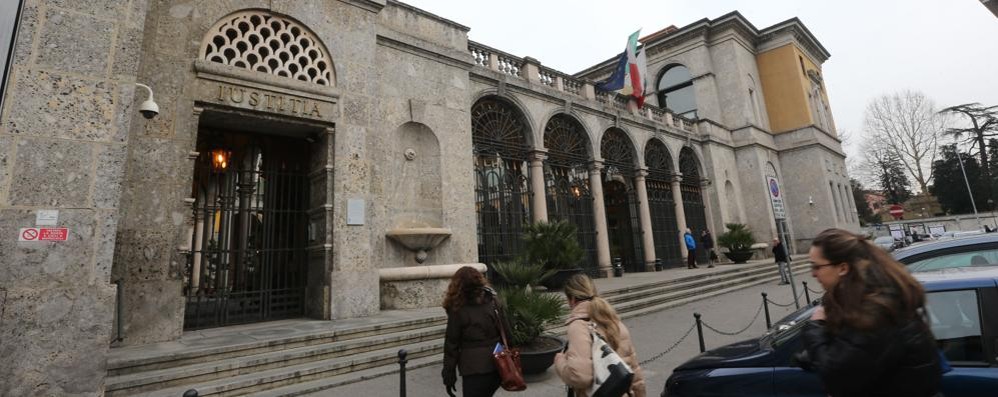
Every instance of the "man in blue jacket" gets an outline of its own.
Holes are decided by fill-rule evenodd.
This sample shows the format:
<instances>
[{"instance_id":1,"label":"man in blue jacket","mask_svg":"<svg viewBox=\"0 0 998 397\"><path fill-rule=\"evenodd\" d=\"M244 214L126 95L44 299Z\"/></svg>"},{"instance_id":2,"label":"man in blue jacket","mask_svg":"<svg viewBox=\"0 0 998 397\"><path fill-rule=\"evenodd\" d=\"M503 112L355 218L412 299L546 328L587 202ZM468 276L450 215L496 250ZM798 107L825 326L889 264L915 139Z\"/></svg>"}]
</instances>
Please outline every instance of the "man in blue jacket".
<instances>
[{"instance_id":1,"label":"man in blue jacket","mask_svg":"<svg viewBox=\"0 0 998 397\"><path fill-rule=\"evenodd\" d=\"M696 242L693 236L691 229L687 228L684 235L684 240L689 253L687 259L687 269L693 269L698 268L696 265Z\"/></svg>"}]
</instances>

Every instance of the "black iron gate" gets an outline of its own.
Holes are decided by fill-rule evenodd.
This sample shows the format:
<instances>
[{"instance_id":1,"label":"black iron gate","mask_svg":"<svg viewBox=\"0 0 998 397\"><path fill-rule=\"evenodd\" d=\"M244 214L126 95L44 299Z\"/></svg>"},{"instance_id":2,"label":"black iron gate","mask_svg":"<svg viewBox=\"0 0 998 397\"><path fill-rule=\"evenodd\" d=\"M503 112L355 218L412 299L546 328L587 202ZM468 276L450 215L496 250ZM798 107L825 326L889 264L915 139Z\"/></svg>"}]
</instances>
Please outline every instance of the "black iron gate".
<instances>
[{"instance_id":1,"label":"black iron gate","mask_svg":"<svg viewBox=\"0 0 998 397\"><path fill-rule=\"evenodd\" d=\"M693 231L693 236L697 243L697 263L707 263L709 253L701 247L700 238L701 234L707 227L707 222L701 187L701 175L699 163L690 147L685 147L680 151L679 164L682 177L680 186L687 227Z\"/></svg>"},{"instance_id":2,"label":"black iron gate","mask_svg":"<svg viewBox=\"0 0 998 397\"><path fill-rule=\"evenodd\" d=\"M641 237L636 195L633 189L628 189L624 183L617 181L612 181L604 184L604 201L606 209L608 231L610 243L611 257L620 257L627 272L641 272L645 271Z\"/></svg>"},{"instance_id":3,"label":"black iron gate","mask_svg":"<svg viewBox=\"0 0 998 397\"><path fill-rule=\"evenodd\" d=\"M671 184L668 180L658 179L650 175L646 181L656 256L661 259L664 266L679 266L683 264L679 242L679 233L677 219L675 211L675 202L672 195Z\"/></svg>"},{"instance_id":4,"label":"black iron gate","mask_svg":"<svg viewBox=\"0 0 998 397\"><path fill-rule=\"evenodd\" d=\"M305 303L308 219L307 147L305 143L287 138L269 137L252 138L241 134L223 134L199 142L200 156L196 164L193 190L195 226L191 234L191 253L188 258L184 289L187 298L184 329L195 329L304 316Z\"/></svg>"},{"instance_id":5,"label":"black iron gate","mask_svg":"<svg viewBox=\"0 0 998 397\"><path fill-rule=\"evenodd\" d=\"M546 198L549 221L565 220L576 226L578 239L581 246L586 253L584 267L589 275L593 277L599 276L595 238L593 207L593 200L589 186L588 171L582 166L561 166L549 165L549 171L545 173L547 192Z\"/></svg>"},{"instance_id":6,"label":"black iron gate","mask_svg":"<svg viewBox=\"0 0 998 397\"><path fill-rule=\"evenodd\" d=\"M523 252L522 228L531 222L529 173L526 161L527 147L525 137L526 125L521 114L512 106L496 98L485 98L477 102L472 109L472 137L475 160L475 186L479 261L491 266L497 262L511 260Z\"/></svg>"}]
</instances>

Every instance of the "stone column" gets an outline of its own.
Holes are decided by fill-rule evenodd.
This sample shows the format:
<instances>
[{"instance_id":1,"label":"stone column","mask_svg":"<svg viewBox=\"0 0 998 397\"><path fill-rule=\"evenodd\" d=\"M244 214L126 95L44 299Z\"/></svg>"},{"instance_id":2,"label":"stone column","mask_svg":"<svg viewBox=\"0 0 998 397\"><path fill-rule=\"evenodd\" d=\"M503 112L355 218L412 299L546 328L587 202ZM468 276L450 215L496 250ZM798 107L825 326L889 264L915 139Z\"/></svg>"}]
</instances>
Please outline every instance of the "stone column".
<instances>
[{"instance_id":1,"label":"stone column","mask_svg":"<svg viewBox=\"0 0 998 397\"><path fill-rule=\"evenodd\" d=\"M701 189L704 208L705 208L706 222L708 228L716 228L714 221L711 195L708 191L711 185L710 180L703 180L700 185ZM716 230L712 230L712 236L722 231L723 230L718 230L714 229Z\"/></svg>"},{"instance_id":2,"label":"stone column","mask_svg":"<svg viewBox=\"0 0 998 397\"><path fill-rule=\"evenodd\" d=\"M599 161L595 161L590 164L589 172L590 187L593 200L593 211L596 233L597 263L601 277L612 277L608 232L605 211L602 187L601 171L604 165Z\"/></svg>"},{"instance_id":3,"label":"stone column","mask_svg":"<svg viewBox=\"0 0 998 397\"><path fill-rule=\"evenodd\" d=\"M647 169L643 168L636 171L634 179L637 197L640 222L640 226L642 233L642 244L646 271L653 271L656 257L654 243L650 211L646 186L646 177L648 173Z\"/></svg>"},{"instance_id":4,"label":"stone column","mask_svg":"<svg viewBox=\"0 0 998 397\"><path fill-rule=\"evenodd\" d=\"M687 227L685 211L682 198L680 184L681 176L677 176L672 179L671 184L671 189L675 206L675 212L677 220L677 226L679 230L679 235L681 255L684 258L689 254L685 244L684 237L685 231Z\"/></svg>"},{"instance_id":5,"label":"stone column","mask_svg":"<svg viewBox=\"0 0 998 397\"><path fill-rule=\"evenodd\" d=\"M534 222L547 222L547 216L545 184L543 166L543 161L547 158L545 150L535 150L530 153L530 162L529 166L531 190L531 211Z\"/></svg>"}]
</instances>

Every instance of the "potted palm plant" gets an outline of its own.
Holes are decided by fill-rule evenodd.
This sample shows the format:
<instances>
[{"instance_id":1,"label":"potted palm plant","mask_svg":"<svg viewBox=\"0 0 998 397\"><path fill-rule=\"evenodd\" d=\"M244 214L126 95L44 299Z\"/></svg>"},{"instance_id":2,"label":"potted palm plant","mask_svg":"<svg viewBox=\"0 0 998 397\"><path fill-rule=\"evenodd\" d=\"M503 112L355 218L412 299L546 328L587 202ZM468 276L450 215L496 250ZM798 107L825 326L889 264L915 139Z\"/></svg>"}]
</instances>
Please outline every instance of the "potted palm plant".
<instances>
[{"instance_id":1,"label":"potted palm plant","mask_svg":"<svg viewBox=\"0 0 998 397\"><path fill-rule=\"evenodd\" d=\"M751 246L754 242L754 238L748 226L744 224L734 223L729 223L725 225L727 231L718 237L718 244L728 250L723 254L734 263L739 264L747 262L752 256Z\"/></svg>"},{"instance_id":2,"label":"potted palm plant","mask_svg":"<svg viewBox=\"0 0 998 397\"><path fill-rule=\"evenodd\" d=\"M544 275L540 283L550 290L560 290L568 278L577 273L581 273L583 269L579 266L584 257L584 252L577 240L577 230L576 226L566 221L556 221L554 222L538 222L527 226L523 234L525 246L524 262L540 264L543 270L550 273Z\"/></svg>"},{"instance_id":3,"label":"potted palm plant","mask_svg":"<svg viewBox=\"0 0 998 397\"><path fill-rule=\"evenodd\" d=\"M499 288L499 298L506 312L506 318L510 328L509 343L520 350L522 370L526 374L539 374L547 370L553 363L555 354L563 350L566 342L560 338L550 335L545 335L546 328L557 323L567 314L562 297L558 294L536 291L535 287L540 280L551 274L540 265L521 261L494 264L494 270L505 280L505 285Z\"/></svg>"}]
</instances>

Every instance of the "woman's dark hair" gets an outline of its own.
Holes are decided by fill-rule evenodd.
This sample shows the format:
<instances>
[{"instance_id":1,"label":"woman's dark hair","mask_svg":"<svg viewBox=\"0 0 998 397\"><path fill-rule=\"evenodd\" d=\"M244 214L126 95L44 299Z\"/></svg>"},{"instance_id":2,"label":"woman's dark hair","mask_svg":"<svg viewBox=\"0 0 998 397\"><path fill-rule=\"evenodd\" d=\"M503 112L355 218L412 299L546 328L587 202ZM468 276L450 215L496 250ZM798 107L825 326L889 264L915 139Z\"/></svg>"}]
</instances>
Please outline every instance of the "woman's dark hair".
<instances>
[{"instance_id":1,"label":"woman's dark hair","mask_svg":"<svg viewBox=\"0 0 998 397\"><path fill-rule=\"evenodd\" d=\"M470 303L481 304L485 302L486 288L488 283L484 276L475 268L468 266L463 266L452 277L445 296L442 306L447 312L456 312L465 304Z\"/></svg>"},{"instance_id":2,"label":"woman's dark hair","mask_svg":"<svg viewBox=\"0 0 998 397\"><path fill-rule=\"evenodd\" d=\"M925 293L920 283L910 275L906 268L882 249L873 244L864 237L842 229L828 229L819 234L812 242L812 246L820 249L822 256L832 264L847 264L849 270L830 291L826 292L822 302L825 308L828 326L833 332L846 327L862 330L870 330L886 324L899 325L919 316L919 310L925 305Z\"/></svg>"}]
</instances>

